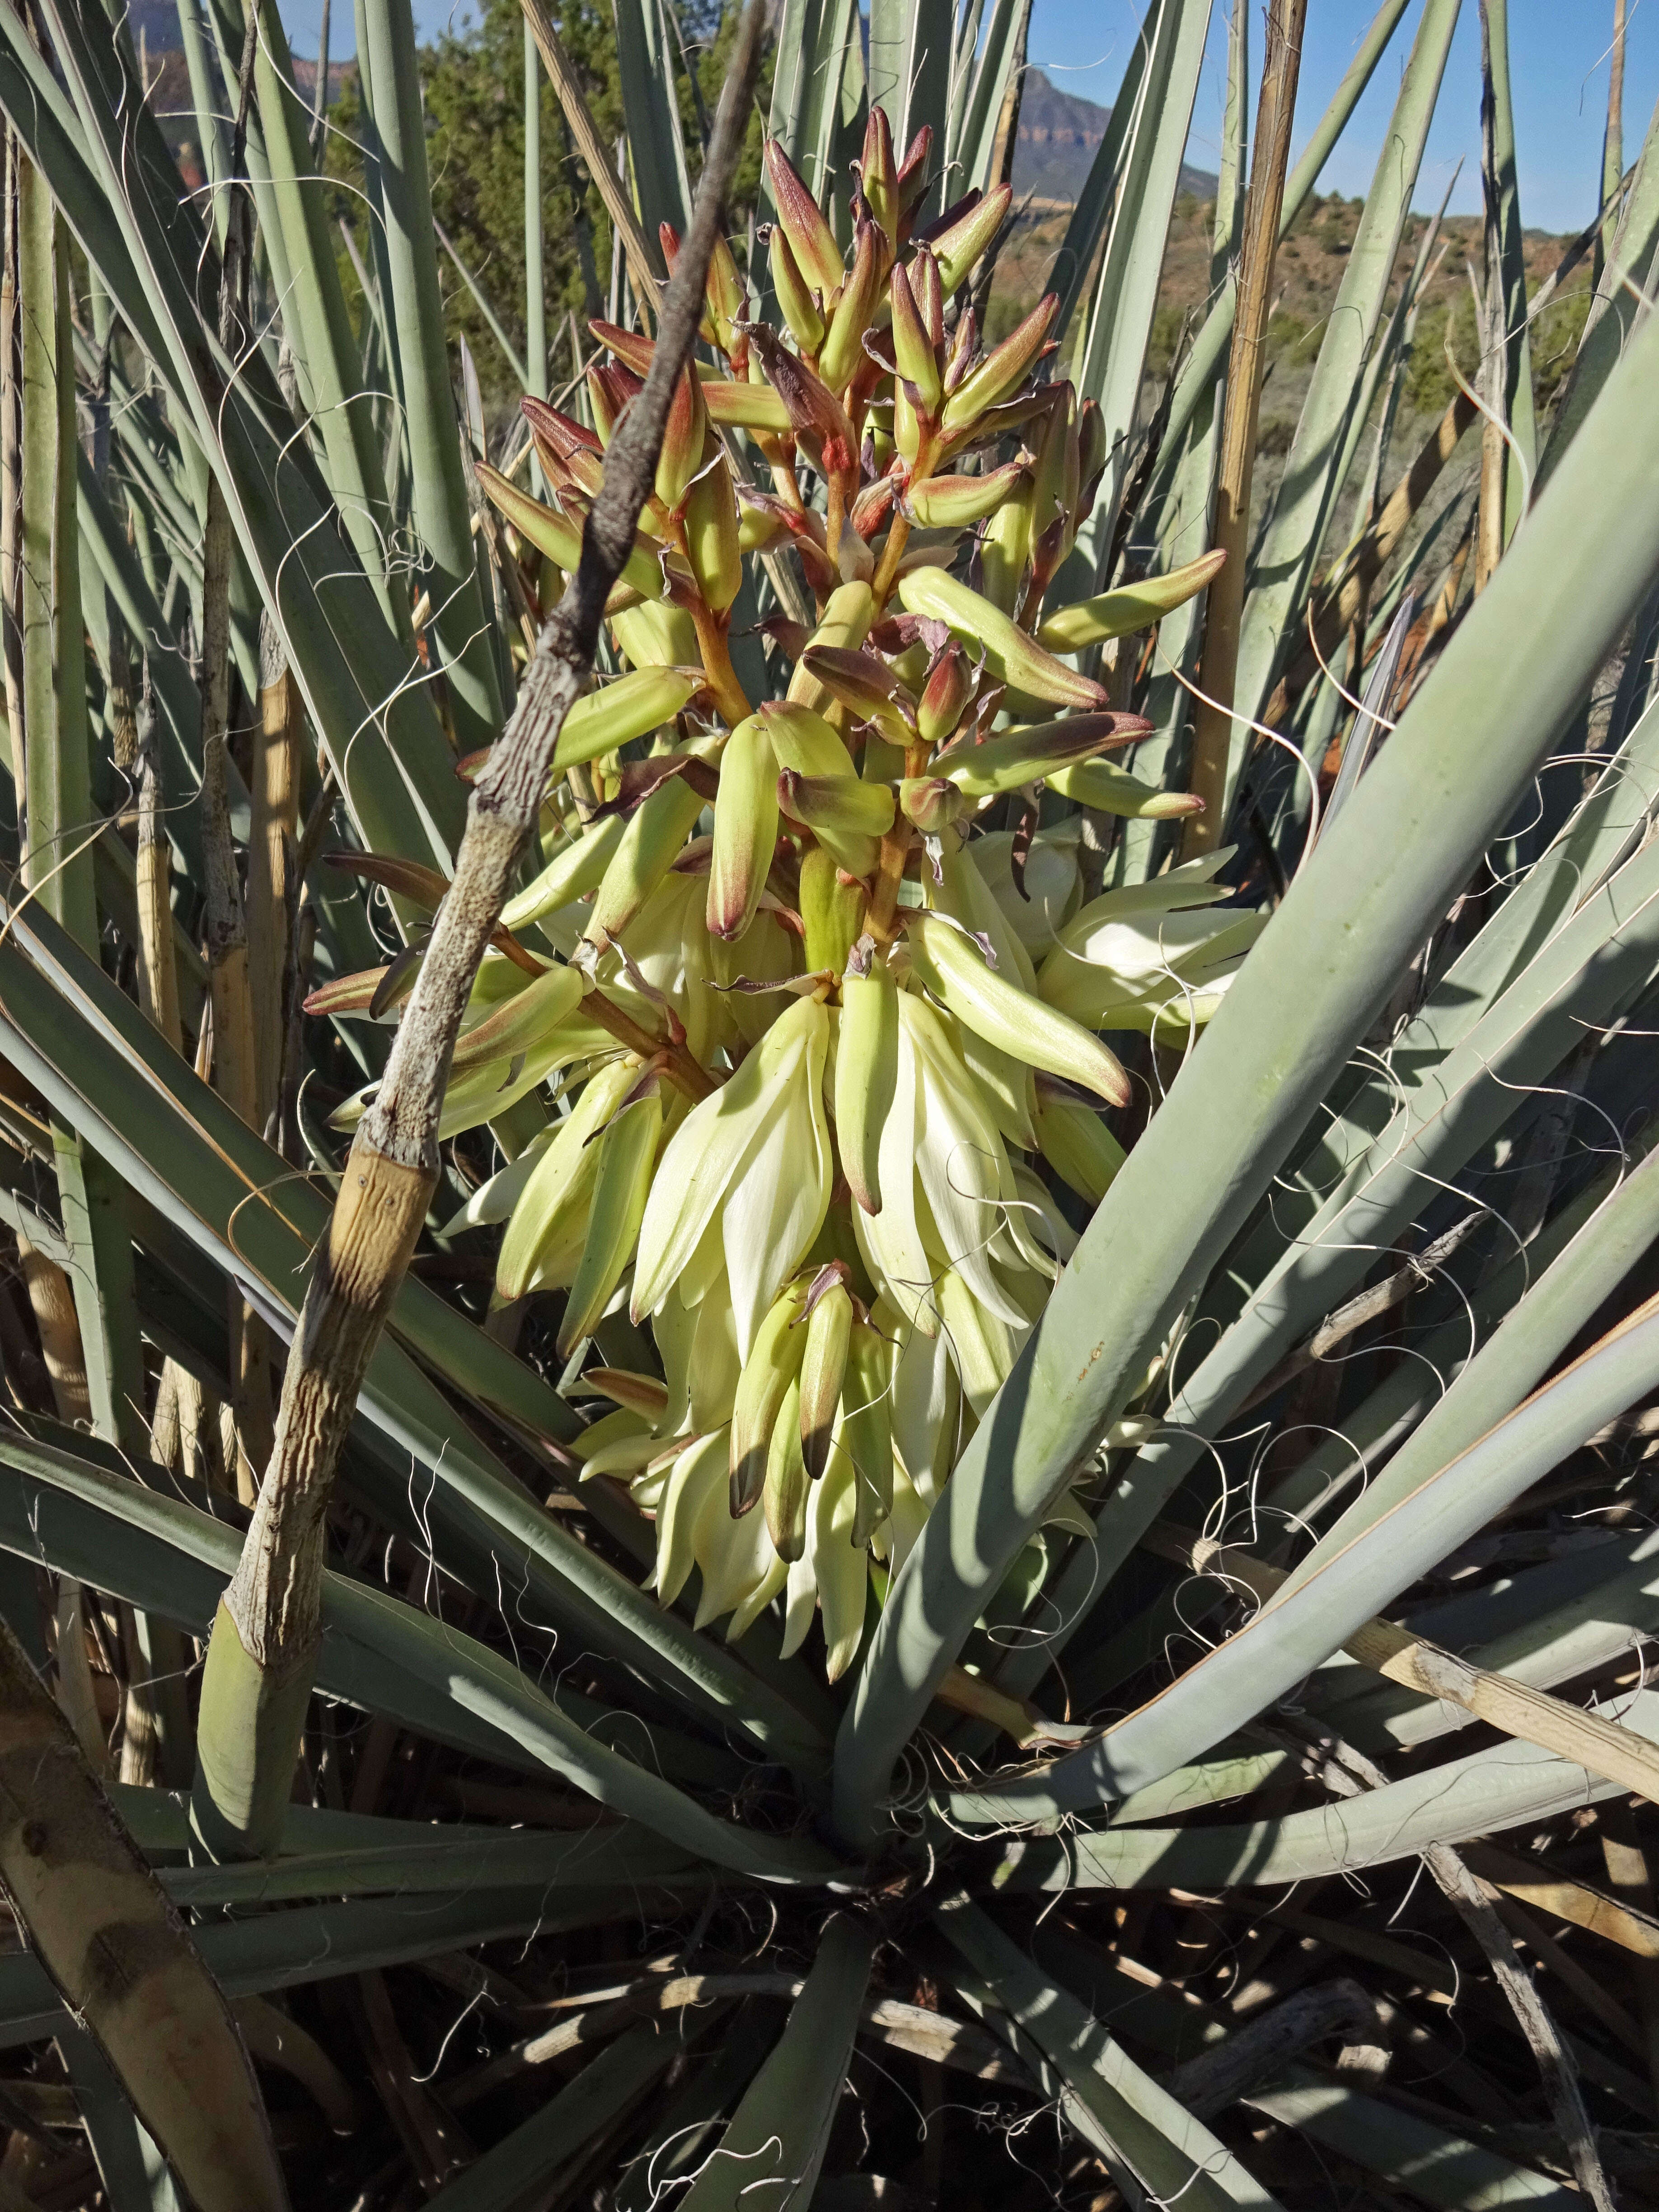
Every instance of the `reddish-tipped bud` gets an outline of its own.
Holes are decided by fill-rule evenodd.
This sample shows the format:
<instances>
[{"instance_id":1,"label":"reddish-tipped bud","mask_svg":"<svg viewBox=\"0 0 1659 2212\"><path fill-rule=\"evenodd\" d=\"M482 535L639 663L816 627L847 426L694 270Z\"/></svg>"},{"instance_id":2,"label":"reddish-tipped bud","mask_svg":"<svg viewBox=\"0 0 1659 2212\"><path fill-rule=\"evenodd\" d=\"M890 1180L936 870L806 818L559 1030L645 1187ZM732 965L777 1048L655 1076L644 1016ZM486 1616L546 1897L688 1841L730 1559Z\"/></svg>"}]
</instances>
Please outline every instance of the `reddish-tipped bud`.
<instances>
[{"instance_id":1,"label":"reddish-tipped bud","mask_svg":"<svg viewBox=\"0 0 1659 2212\"><path fill-rule=\"evenodd\" d=\"M933 142L932 126L924 125L913 139L898 169L896 181L903 238L894 240L896 247L907 241L914 216L927 192L929 181L927 168Z\"/></svg>"},{"instance_id":2,"label":"reddish-tipped bud","mask_svg":"<svg viewBox=\"0 0 1659 2212\"><path fill-rule=\"evenodd\" d=\"M928 242L938 262L944 290L947 299L958 289L971 269L993 242L1006 219L1013 196L1008 185L999 185L988 195L961 204L931 235Z\"/></svg>"},{"instance_id":3,"label":"reddish-tipped bud","mask_svg":"<svg viewBox=\"0 0 1659 2212\"><path fill-rule=\"evenodd\" d=\"M872 216L885 234L890 248L896 246L900 215L896 167L890 124L884 110L876 105L870 109L860 171L862 191Z\"/></svg>"},{"instance_id":4,"label":"reddish-tipped bud","mask_svg":"<svg viewBox=\"0 0 1659 2212\"><path fill-rule=\"evenodd\" d=\"M590 319L589 329L597 340L641 379L648 372L654 353L654 340L600 319Z\"/></svg>"},{"instance_id":5,"label":"reddish-tipped bud","mask_svg":"<svg viewBox=\"0 0 1659 2212\"><path fill-rule=\"evenodd\" d=\"M914 388L919 410L931 416L939 408L943 394L939 368L930 335L905 267L898 266L893 270L890 291L894 351L897 374Z\"/></svg>"},{"instance_id":6,"label":"reddish-tipped bud","mask_svg":"<svg viewBox=\"0 0 1659 2212\"><path fill-rule=\"evenodd\" d=\"M954 732L973 693L975 675L963 644L952 638L935 657L921 694L917 717L918 734L928 744L938 744Z\"/></svg>"},{"instance_id":7,"label":"reddish-tipped bud","mask_svg":"<svg viewBox=\"0 0 1659 2212\"><path fill-rule=\"evenodd\" d=\"M848 518L858 534L868 543L872 540L892 508L897 492L896 482L890 476L883 476L860 490L849 511Z\"/></svg>"},{"instance_id":8,"label":"reddish-tipped bud","mask_svg":"<svg viewBox=\"0 0 1659 2212\"><path fill-rule=\"evenodd\" d=\"M642 386L642 379L620 365L594 365L587 373L589 396L598 436L602 447L607 447L617 420Z\"/></svg>"},{"instance_id":9,"label":"reddish-tipped bud","mask_svg":"<svg viewBox=\"0 0 1659 2212\"><path fill-rule=\"evenodd\" d=\"M826 301L845 282L845 267L828 220L776 139L766 140L764 155L768 182L779 219L807 285L819 291Z\"/></svg>"},{"instance_id":10,"label":"reddish-tipped bud","mask_svg":"<svg viewBox=\"0 0 1659 2212\"><path fill-rule=\"evenodd\" d=\"M748 305L747 292L726 237L717 234L709 263L705 295L717 342L741 374L747 354L746 325Z\"/></svg>"},{"instance_id":11,"label":"reddish-tipped bud","mask_svg":"<svg viewBox=\"0 0 1659 2212\"><path fill-rule=\"evenodd\" d=\"M550 485L556 490L570 489L591 498L596 496L603 477L603 450L599 438L584 426L541 400L527 394L521 401L521 410L530 428L532 442Z\"/></svg>"},{"instance_id":12,"label":"reddish-tipped bud","mask_svg":"<svg viewBox=\"0 0 1659 2212\"><path fill-rule=\"evenodd\" d=\"M682 242L679 233L672 223L665 221L659 224L659 242L666 268L671 279L675 273ZM706 344L714 348L721 343L709 306L707 302L699 324L699 335Z\"/></svg>"},{"instance_id":13,"label":"reddish-tipped bud","mask_svg":"<svg viewBox=\"0 0 1659 2212\"><path fill-rule=\"evenodd\" d=\"M702 465L708 423L699 378L690 364L680 374L668 411L656 472L656 493L665 507L672 512L679 507L694 477Z\"/></svg>"},{"instance_id":14,"label":"reddish-tipped bud","mask_svg":"<svg viewBox=\"0 0 1659 2212\"><path fill-rule=\"evenodd\" d=\"M911 705L896 678L879 656L865 649L817 645L807 647L801 664L860 720L872 724L890 742L906 745L915 738L915 721Z\"/></svg>"},{"instance_id":15,"label":"reddish-tipped bud","mask_svg":"<svg viewBox=\"0 0 1659 2212\"><path fill-rule=\"evenodd\" d=\"M842 392L865 359L861 342L879 303L884 271L878 231L867 218L858 224L853 270L834 311L817 363L821 378L832 391Z\"/></svg>"},{"instance_id":16,"label":"reddish-tipped bud","mask_svg":"<svg viewBox=\"0 0 1659 2212\"><path fill-rule=\"evenodd\" d=\"M599 438L582 423L545 402L531 395L525 395L520 400L520 410L539 446L544 443L561 458L565 458L581 449L597 456L602 450Z\"/></svg>"},{"instance_id":17,"label":"reddish-tipped bud","mask_svg":"<svg viewBox=\"0 0 1659 2212\"><path fill-rule=\"evenodd\" d=\"M806 364L791 354L763 324L751 335L772 391L784 402L792 428L826 477L838 474L856 483L860 447L852 424L840 401Z\"/></svg>"},{"instance_id":18,"label":"reddish-tipped bud","mask_svg":"<svg viewBox=\"0 0 1659 2212\"><path fill-rule=\"evenodd\" d=\"M774 288L786 325L804 352L816 356L825 339L825 324L817 303L805 281L781 224L769 228L769 259Z\"/></svg>"},{"instance_id":19,"label":"reddish-tipped bud","mask_svg":"<svg viewBox=\"0 0 1659 2212\"><path fill-rule=\"evenodd\" d=\"M906 818L925 836L939 836L967 811L967 799L957 786L943 777L903 778L899 786L899 805Z\"/></svg>"},{"instance_id":20,"label":"reddish-tipped bud","mask_svg":"<svg viewBox=\"0 0 1659 2212\"><path fill-rule=\"evenodd\" d=\"M947 432L965 428L974 423L984 412L1018 387L1040 356L1059 306L1058 295L1051 293L1023 320L1009 336L967 376L945 404L942 423Z\"/></svg>"},{"instance_id":21,"label":"reddish-tipped bud","mask_svg":"<svg viewBox=\"0 0 1659 2212\"><path fill-rule=\"evenodd\" d=\"M945 341L944 297L938 264L932 252L924 246L918 247L909 265L910 283L916 307L935 355L941 356Z\"/></svg>"}]
</instances>

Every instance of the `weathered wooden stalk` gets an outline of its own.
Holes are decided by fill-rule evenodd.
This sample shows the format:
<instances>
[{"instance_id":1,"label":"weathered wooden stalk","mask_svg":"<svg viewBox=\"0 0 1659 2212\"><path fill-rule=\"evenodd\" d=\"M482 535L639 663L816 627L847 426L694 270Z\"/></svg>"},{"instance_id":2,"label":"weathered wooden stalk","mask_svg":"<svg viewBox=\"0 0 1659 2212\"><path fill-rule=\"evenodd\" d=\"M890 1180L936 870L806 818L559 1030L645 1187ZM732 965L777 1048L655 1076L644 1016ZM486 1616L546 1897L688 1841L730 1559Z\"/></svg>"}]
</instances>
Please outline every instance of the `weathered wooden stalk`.
<instances>
[{"instance_id":1,"label":"weathered wooden stalk","mask_svg":"<svg viewBox=\"0 0 1659 2212\"><path fill-rule=\"evenodd\" d=\"M1266 362L1265 343L1297 82L1306 0L1273 0L1268 10L1265 57L1237 286L1238 301L1232 337L1221 434L1212 546L1227 553L1226 563L1209 587L1188 786L1205 800L1204 811L1189 817L1183 829L1182 855L1184 860L1214 849L1224 838L1235 686L1244 599L1250 503L1261 392Z\"/></svg>"},{"instance_id":2,"label":"weathered wooden stalk","mask_svg":"<svg viewBox=\"0 0 1659 2212\"><path fill-rule=\"evenodd\" d=\"M137 2111L200 2212L277 2212L288 2201L261 2099L225 2001L158 1882L121 1825L10 1627L0 1620L0 1881L30 1936L33 1949L72 2012L105 2052Z\"/></svg>"}]
</instances>

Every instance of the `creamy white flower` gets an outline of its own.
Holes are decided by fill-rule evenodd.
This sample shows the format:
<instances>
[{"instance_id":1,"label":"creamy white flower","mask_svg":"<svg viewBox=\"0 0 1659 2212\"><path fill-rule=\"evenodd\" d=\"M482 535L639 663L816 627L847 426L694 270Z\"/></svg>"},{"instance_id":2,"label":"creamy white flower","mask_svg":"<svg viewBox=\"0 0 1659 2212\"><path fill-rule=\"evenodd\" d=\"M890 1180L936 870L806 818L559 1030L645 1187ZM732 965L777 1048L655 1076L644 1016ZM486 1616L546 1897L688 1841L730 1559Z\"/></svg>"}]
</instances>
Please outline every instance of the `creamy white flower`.
<instances>
[{"instance_id":1,"label":"creamy white flower","mask_svg":"<svg viewBox=\"0 0 1659 2212\"><path fill-rule=\"evenodd\" d=\"M854 1471L844 1455L836 1455L823 1477L811 1486L807 1512L806 1544L802 1556L787 1571L785 1628L781 1656L792 1656L805 1640L816 1610L822 1608L828 1680L836 1680L855 1657L863 1629L868 1577L868 1555L851 1542L856 1506Z\"/></svg>"},{"instance_id":2,"label":"creamy white flower","mask_svg":"<svg viewBox=\"0 0 1659 2212\"><path fill-rule=\"evenodd\" d=\"M999 1282L988 1254L1017 1194L1003 1139L980 1089L965 1067L945 1017L915 993L902 993L898 1003L900 1018L897 1079L893 1103L882 1130L878 1167L884 1206L875 1217L854 1209L854 1229L872 1275L896 1311L930 1335L939 1327L933 1287L944 1269L954 1267L987 1310L1014 1324L1025 1319Z\"/></svg>"},{"instance_id":3,"label":"creamy white flower","mask_svg":"<svg viewBox=\"0 0 1659 2212\"><path fill-rule=\"evenodd\" d=\"M1024 898L1014 883L1012 863L1014 834L1008 830L976 836L967 848L968 857L985 882L1006 921L1034 958L1042 957L1077 908L1080 894L1076 820L1038 834L1031 842L1024 869Z\"/></svg>"},{"instance_id":4,"label":"creamy white flower","mask_svg":"<svg viewBox=\"0 0 1659 2212\"><path fill-rule=\"evenodd\" d=\"M721 1089L690 1111L659 1161L641 1226L633 1297L634 1318L656 1314L673 1293L701 1298L725 1263L740 1357L747 1357L756 1324L810 1248L826 1212L834 1169L822 1091L830 1018L816 1000L794 999Z\"/></svg>"},{"instance_id":5,"label":"creamy white flower","mask_svg":"<svg viewBox=\"0 0 1659 2212\"><path fill-rule=\"evenodd\" d=\"M665 1299L653 1320L653 1336L663 1363L669 1400L659 1424L659 1433L667 1437L684 1432L703 1433L730 1421L741 1369L729 1291L722 1272L700 1302L689 1306L678 1293Z\"/></svg>"},{"instance_id":6,"label":"creamy white flower","mask_svg":"<svg viewBox=\"0 0 1659 2212\"><path fill-rule=\"evenodd\" d=\"M1105 894L1082 908L1060 933L1037 975L1037 989L1046 1003L1095 1029L1146 1029L1169 1023L1183 1027L1210 1019L1244 955L1267 925L1267 912L1253 909L1207 912L1229 890L1209 880L1230 855L1225 848L1143 884Z\"/></svg>"}]
</instances>

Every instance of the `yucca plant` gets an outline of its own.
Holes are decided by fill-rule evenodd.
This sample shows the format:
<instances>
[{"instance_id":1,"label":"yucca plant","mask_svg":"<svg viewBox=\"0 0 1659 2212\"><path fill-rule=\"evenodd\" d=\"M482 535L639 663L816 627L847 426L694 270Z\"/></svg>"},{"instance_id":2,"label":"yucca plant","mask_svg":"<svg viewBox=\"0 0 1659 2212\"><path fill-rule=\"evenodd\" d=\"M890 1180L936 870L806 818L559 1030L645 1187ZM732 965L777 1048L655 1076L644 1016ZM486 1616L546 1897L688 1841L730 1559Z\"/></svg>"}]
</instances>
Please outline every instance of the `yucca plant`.
<instances>
[{"instance_id":1,"label":"yucca plant","mask_svg":"<svg viewBox=\"0 0 1659 2212\"><path fill-rule=\"evenodd\" d=\"M1639 1646L1659 1626L1648 1407L1659 1385L1649 1105L1659 936L1650 815L1659 743L1659 340L1646 319L1659 225L1659 137L1623 173L1616 100L1594 216L1547 291L1595 280L1571 374L1538 418L1501 0L1486 0L1481 359L1416 449L1398 407L1439 234L1411 211L1459 0L1386 0L1307 147L1291 145L1303 0L1274 0L1253 131L1243 9L1234 10L1209 296L1162 387L1146 364L1211 9L1153 0L1043 296L1000 293L1029 8L751 6L711 118L672 5L615 0L622 167L554 20L526 0L526 270L542 269L541 71L609 224L610 294L556 394L541 297L519 319L445 248L526 392L499 420L446 312L407 0L360 0L346 239L275 9L180 0L206 193L184 191L118 21L0 0L7 194L0 320L0 579L15 808L0 947L0 1205L17 1257L0 1297L1 1875L21 1939L0 1968L0 2201L59 2205L815 2206L920 2202L1447 2206L1645 2199L1659 2100L1659 1929L1647 1873L1659 1724ZM1380 61L1409 35L1390 126L1277 490L1253 488L1274 254ZM756 222L732 193L766 40L772 79Z\"/></svg>"}]
</instances>

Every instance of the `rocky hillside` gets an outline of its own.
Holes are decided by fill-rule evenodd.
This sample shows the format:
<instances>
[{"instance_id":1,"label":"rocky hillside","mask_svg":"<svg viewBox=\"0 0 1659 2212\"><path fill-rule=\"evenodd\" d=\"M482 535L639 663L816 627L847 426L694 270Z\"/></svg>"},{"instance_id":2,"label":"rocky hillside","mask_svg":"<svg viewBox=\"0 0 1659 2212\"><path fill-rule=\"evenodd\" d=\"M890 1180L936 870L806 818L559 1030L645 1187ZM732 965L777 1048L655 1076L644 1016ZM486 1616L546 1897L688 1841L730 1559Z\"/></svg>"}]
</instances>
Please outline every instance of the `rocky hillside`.
<instances>
[{"instance_id":1,"label":"rocky hillside","mask_svg":"<svg viewBox=\"0 0 1659 2212\"><path fill-rule=\"evenodd\" d=\"M1279 252L1269 335L1271 378L1263 401L1264 424L1285 414L1292 421L1354 240L1362 203L1335 195L1310 198ZM1480 220L1464 216L1446 222L1440 234L1447 247L1425 297L1406 396L1413 412L1438 411L1454 388L1443 353L1448 331L1462 368L1472 372L1476 351L1468 266L1481 260ZM1207 191L1186 190L1177 202L1164 261L1151 362L1154 375L1165 372L1188 326L1201 319L1209 286L1214 178L1197 179ZM992 320L994 330L1007 326L1041 296L1066 229L1070 208L1027 204L1000 263ZM1587 263L1564 285L1559 305L1545 309L1534 330L1534 367L1540 400L1548 399L1568 359L1587 304ZM1526 234L1528 288L1535 290L1554 269L1569 240L1540 232ZM1410 273L1427 221L1415 215L1408 222L1394 276L1396 286Z\"/></svg>"},{"instance_id":2,"label":"rocky hillside","mask_svg":"<svg viewBox=\"0 0 1659 2212\"><path fill-rule=\"evenodd\" d=\"M1076 200L1085 180L1109 119L1108 109L1058 89L1040 70L1031 70L1025 77L1012 179L1017 195L1069 204ZM1201 199L1213 195L1217 181L1213 173L1182 166L1182 189Z\"/></svg>"}]
</instances>

